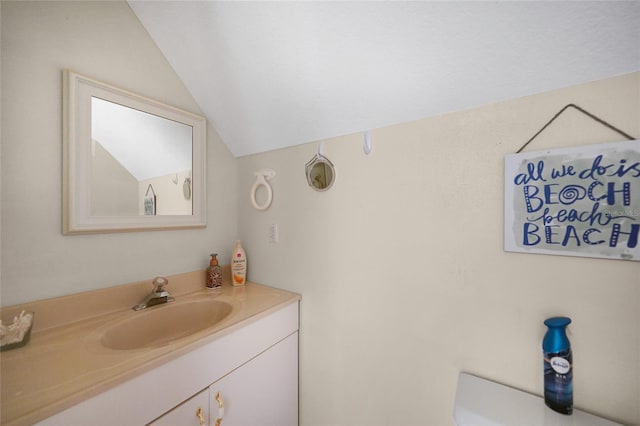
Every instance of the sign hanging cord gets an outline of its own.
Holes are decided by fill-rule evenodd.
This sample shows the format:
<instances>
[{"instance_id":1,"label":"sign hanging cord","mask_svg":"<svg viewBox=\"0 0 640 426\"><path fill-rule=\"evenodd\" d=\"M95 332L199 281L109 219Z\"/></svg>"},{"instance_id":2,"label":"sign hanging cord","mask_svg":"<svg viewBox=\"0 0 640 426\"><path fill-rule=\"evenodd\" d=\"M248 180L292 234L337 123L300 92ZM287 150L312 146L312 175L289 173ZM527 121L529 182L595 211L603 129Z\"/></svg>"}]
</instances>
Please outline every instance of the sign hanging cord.
<instances>
[{"instance_id":1,"label":"sign hanging cord","mask_svg":"<svg viewBox=\"0 0 640 426\"><path fill-rule=\"evenodd\" d=\"M520 153L541 133L557 118L566 110L571 107L572 107L583 113L594 120L603 125L623 136L629 140L634 140L637 139L624 132L598 117L593 114L574 104L569 104L564 107L552 118L532 137L515 152Z\"/></svg>"}]
</instances>

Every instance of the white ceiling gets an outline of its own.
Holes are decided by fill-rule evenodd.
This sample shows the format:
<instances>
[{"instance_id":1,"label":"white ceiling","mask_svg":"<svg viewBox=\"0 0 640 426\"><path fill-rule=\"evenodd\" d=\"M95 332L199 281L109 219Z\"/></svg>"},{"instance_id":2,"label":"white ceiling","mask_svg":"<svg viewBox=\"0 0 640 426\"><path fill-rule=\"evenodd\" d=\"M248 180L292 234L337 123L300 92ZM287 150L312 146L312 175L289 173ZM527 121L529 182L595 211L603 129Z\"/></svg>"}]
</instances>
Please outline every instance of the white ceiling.
<instances>
[{"instance_id":1,"label":"white ceiling","mask_svg":"<svg viewBox=\"0 0 640 426\"><path fill-rule=\"evenodd\" d=\"M640 1L498 2L377 2L280 2L144 1L128 0L131 7L234 155L242 156L409 121L640 70Z\"/></svg>"}]
</instances>

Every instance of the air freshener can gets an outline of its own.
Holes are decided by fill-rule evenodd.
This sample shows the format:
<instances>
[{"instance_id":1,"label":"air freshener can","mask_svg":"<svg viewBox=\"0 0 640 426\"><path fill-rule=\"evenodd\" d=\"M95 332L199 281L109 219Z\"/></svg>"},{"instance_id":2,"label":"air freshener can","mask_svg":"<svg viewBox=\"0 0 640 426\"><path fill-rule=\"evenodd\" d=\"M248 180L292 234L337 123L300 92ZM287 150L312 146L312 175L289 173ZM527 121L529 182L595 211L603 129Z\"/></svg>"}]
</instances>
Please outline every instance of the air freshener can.
<instances>
[{"instance_id":1,"label":"air freshener can","mask_svg":"<svg viewBox=\"0 0 640 426\"><path fill-rule=\"evenodd\" d=\"M554 317L543 321L548 328L543 340L544 396L545 404L553 410L563 414L572 414L573 408L573 388L572 384L573 374L573 366L572 353L570 343L566 333L566 326L571 323L571 319L566 317Z\"/></svg>"}]
</instances>

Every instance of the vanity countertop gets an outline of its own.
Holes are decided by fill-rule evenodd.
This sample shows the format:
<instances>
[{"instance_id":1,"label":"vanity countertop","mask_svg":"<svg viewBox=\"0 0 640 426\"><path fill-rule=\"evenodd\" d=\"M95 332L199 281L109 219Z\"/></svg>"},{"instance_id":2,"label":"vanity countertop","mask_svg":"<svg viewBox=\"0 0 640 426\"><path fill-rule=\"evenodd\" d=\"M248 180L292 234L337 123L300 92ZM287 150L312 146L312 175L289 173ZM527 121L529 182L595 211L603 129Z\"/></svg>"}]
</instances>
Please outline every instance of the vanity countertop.
<instances>
[{"instance_id":1,"label":"vanity countertop","mask_svg":"<svg viewBox=\"0 0 640 426\"><path fill-rule=\"evenodd\" d=\"M3 308L3 315L24 309L34 311L34 325L30 341L25 347L0 353L1 425L32 424L167 362L300 299L298 294L253 283L234 288L228 281L219 289L211 290L204 288L205 271L197 271L170 277L168 290L176 297L176 302L212 298L230 303L233 307L231 314L216 325L162 346L130 350L115 350L106 348L99 343L100 331L123 318L137 313L130 308L151 289L148 281ZM163 309L161 304L147 309Z\"/></svg>"}]
</instances>

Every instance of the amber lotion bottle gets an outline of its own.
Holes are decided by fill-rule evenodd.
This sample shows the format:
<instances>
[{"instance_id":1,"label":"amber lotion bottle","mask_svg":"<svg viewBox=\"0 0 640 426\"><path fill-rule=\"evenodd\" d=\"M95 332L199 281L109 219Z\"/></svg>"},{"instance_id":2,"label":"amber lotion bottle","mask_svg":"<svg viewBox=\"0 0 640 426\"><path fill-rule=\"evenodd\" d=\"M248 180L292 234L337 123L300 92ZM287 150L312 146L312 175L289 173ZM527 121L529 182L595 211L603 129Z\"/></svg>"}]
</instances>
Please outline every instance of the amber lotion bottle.
<instances>
[{"instance_id":1,"label":"amber lotion bottle","mask_svg":"<svg viewBox=\"0 0 640 426\"><path fill-rule=\"evenodd\" d=\"M241 240L238 240L232 254L231 264L232 282L233 286L237 286L244 285L246 281L247 261L246 254L241 244Z\"/></svg>"}]
</instances>

